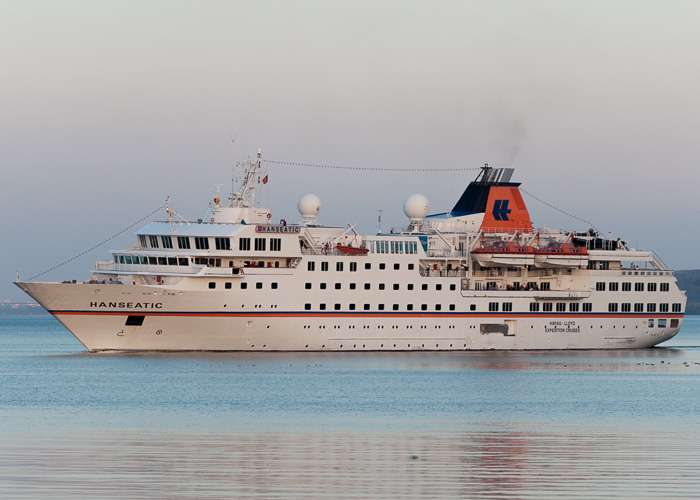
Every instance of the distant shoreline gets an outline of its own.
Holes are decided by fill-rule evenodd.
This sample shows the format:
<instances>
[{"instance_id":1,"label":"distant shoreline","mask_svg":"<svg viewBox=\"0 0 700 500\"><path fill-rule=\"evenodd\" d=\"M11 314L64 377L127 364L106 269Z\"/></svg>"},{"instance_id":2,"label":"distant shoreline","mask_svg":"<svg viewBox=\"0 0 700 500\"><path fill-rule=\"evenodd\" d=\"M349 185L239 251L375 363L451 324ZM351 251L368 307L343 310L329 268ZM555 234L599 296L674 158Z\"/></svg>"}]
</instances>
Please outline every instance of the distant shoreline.
<instances>
[{"instance_id":1,"label":"distant shoreline","mask_svg":"<svg viewBox=\"0 0 700 500\"><path fill-rule=\"evenodd\" d=\"M41 306L37 303L0 303L0 316L38 316L49 315L49 313Z\"/></svg>"}]
</instances>

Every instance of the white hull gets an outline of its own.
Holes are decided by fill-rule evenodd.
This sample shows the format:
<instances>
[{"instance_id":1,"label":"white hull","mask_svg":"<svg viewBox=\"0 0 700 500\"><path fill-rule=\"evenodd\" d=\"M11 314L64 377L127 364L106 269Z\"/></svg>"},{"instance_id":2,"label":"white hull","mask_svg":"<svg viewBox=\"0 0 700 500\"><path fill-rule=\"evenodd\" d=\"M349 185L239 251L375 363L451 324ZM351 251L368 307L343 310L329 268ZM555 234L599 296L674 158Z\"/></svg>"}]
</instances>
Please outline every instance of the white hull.
<instances>
[{"instance_id":1,"label":"white hull","mask_svg":"<svg viewBox=\"0 0 700 500\"><path fill-rule=\"evenodd\" d=\"M113 285L38 283L20 283L20 287L48 309L89 351L400 351L491 350L611 349L651 347L674 336L682 324L682 314L517 313L471 313L462 306L453 312L383 312L301 312L297 309L263 308L245 311L232 309L233 301L222 292L185 292L130 285ZM456 292L464 305L503 299L504 292L483 292L466 297ZM529 304L535 292L510 297L517 312L519 303ZM144 315L142 326L125 326L129 315ZM131 300L132 309L96 308L89 305L104 304L128 305ZM668 321L678 318L677 328L658 328L660 317ZM649 319L655 319L653 327L649 327Z\"/></svg>"}]
</instances>

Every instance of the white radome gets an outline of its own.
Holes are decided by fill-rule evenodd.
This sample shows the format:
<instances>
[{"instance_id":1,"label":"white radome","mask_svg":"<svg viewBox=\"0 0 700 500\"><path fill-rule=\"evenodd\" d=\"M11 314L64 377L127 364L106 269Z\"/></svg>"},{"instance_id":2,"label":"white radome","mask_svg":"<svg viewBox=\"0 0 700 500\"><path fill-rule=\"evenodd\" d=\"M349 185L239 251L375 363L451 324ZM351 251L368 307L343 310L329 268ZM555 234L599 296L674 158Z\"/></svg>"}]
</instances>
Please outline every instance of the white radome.
<instances>
[{"instance_id":1,"label":"white radome","mask_svg":"<svg viewBox=\"0 0 700 500\"><path fill-rule=\"evenodd\" d=\"M300 213L304 218L315 218L319 212L321 208L321 201L317 195L311 194L306 194L299 200L297 206Z\"/></svg>"},{"instance_id":2,"label":"white radome","mask_svg":"<svg viewBox=\"0 0 700 500\"><path fill-rule=\"evenodd\" d=\"M412 221L421 221L428 215L430 207L429 200L422 194L415 193L408 196L404 201L403 208L405 215Z\"/></svg>"}]
</instances>

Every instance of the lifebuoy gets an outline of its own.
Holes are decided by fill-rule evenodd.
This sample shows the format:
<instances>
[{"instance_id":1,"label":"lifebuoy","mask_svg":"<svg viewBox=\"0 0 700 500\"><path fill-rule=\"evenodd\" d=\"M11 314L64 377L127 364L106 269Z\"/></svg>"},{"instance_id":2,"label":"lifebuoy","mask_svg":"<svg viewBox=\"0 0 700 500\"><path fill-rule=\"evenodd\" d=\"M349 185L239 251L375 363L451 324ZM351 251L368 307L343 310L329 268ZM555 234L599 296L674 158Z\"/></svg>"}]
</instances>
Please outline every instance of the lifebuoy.
<instances>
[{"instance_id":1,"label":"lifebuoy","mask_svg":"<svg viewBox=\"0 0 700 500\"><path fill-rule=\"evenodd\" d=\"M268 213L267 216L268 219L271 219L272 215L271 217L271 213Z\"/></svg>"}]
</instances>

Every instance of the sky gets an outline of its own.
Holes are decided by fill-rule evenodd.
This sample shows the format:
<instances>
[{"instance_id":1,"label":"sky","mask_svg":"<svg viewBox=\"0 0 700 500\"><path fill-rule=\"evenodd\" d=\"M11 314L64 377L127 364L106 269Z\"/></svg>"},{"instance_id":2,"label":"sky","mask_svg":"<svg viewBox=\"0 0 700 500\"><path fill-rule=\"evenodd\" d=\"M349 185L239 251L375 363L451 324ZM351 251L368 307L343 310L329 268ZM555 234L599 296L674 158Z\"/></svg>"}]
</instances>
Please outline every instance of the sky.
<instances>
[{"instance_id":1,"label":"sky","mask_svg":"<svg viewBox=\"0 0 700 500\"><path fill-rule=\"evenodd\" d=\"M126 232L116 235L155 210L170 196L178 213L192 221L203 216L217 184L229 191L233 136L237 161L263 150L263 158L277 161L357 167L418 169L500 167L515 168L514 180L545 204L524 194L534 226L586 230L590 224L641 249L653 249L671 269L700 269L700 199L698 195L700 147L700 2L692 1L333 1L20 1L0 0L0 211L3 227L0 266L0 300L28 301L12 283L18 271L24 280L72 259L69 263L42 275L41 280L87 279L95 261L109 258L109 250L135 244L134 231L149 220L164 220L165 209ZM448 172L393 172L323 169L269 163L265 194L275 219L301 220L295 205L302 195L313 192L323 201L318 220L325 225L357 224L362 233L376 233L378 210L383 210L383 230L408 223L401 206L408 195L419 191L430 199L432 213L449 210L479 170ZM108 243L82 255L86 250L115 235Z\"/></svg>"}]
</instances>

